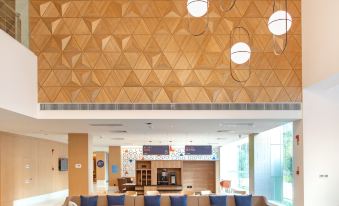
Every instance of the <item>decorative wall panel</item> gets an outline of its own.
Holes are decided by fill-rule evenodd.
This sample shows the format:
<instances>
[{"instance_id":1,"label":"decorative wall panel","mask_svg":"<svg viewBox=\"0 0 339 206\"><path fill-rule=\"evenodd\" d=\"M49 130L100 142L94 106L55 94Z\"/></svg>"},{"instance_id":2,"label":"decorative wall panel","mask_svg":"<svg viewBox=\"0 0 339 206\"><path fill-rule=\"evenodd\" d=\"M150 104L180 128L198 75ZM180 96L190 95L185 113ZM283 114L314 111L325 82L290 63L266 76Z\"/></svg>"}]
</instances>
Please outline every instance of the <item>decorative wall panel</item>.
<instances>
[{"instance_id":1,"label":"decorative wall panel","mask_svg":"<svg viewBox=\"0 0 339 206\"><path fill-rule=\"evenodd\" d=\"M283 55L275 56L272 51L272 36L267 27L267 21L272 12L272 0L238 0L234 8L229 12L224 12L219 8L222 1L210 0L208 31L203 35L194 37L187 30L187 21L186 0L54 0L50 1L30 0L30 47L39 57L39 102L78 103L205 103L226 102L301 102L301 11L300 0L288 0L288 10L293 18L293 24L288 36L288 47ZM229 32L236 26L242 26L248 29L252 38L251 77L246 83L239 83L231 79L229 61ZM201 29L205 19L194 20L193 29Z\"/></svg>"},{"instance_id":2,"label":"decorative wall panel","mask_svg":"<svg viewBox=\"0 0 339 206\"><path fill-rule=\"evenodd\" d=\"M136 146L130 147L126 146L122 146L121 148L122 166L121 175L125 177L135 177L135 161L138 160L219 160L219 147L212 147L212 155L185 155L185 147L183 146L170 146L170 154L168 155L143 155L143 153L142 146L138 147Z\"/></svg>"}]
</instances>

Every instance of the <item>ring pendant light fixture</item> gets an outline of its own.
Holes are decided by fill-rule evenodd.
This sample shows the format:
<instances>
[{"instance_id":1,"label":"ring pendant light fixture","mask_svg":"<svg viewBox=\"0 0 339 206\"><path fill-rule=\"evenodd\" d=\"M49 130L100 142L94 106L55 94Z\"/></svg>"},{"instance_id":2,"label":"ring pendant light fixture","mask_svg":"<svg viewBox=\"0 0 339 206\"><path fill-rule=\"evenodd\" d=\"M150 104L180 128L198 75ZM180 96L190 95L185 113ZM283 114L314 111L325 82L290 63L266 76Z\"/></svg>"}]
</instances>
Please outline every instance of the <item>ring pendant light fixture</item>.
<instances>
[{"instance_id":1,"label":"ring pendant light fixture","mask_svg":"<svg viewBox=\"0 0 339 206\"><path fill-rule=\"evenodd\" d=\"M221 0L221 2L220 7L221 11L226 12L230 11L235 6L236 0L231 0L231 3L230 3L228 8L226 9L224 8L224 4L225 0Z\"/></svg>"},{"instance_id":2,"label":"ring pendant light fixture","mask_svg":"<svg viewBox=\"0 0 339 206\"><path fill-rule=\"evenodd\" d=\"M188 16L188 31L194 36L199 36L203 34L207 31L208 27L208 14L209 0L187 0L187 4ZM206 22L204 30L198 33L193 33L191 28L190 17L191 16L194 18L200 18L204 16L206 16Z\"/></svg>"},{"instance_id":3,"label":"ring pendant light fixture","mask_svg":"<svg viewBox=\"0 0 339 206\"><path fill-rule=\"evenodd\" d=\"M273 34L273 51L275 55L281 55L285 50L287 46L288 38L288 34L287 34L291 27L292 23L292 19L291 15L287 12L288 7L287 2L287 0L283 0L284 2L284 6L285 8L277 10L276 8L277 6L276 0L273 0L273 13L270 17L268 21L268 27L269 31ZM278 51L278 49L277 36L281 36L284 35L284 42L281 51Z\"/></svg>"},{"instance_id":4,"label":"ring pendant light fixture","mask_svg":"<svg viewBox=\"0 0 339 206\"><path fill-rule=\"evenodd\" d=\"M251 55L251 47L250 49L251 43L251 38L249 33L247 29L243 27L238 26L238 27L233 28L231 32L230 33L230 45L233 45L232 46L230 50L230 61L229 59L230 65L230 73L233 79L238 82L245 82L250 78L251 74L251 69L250 65L251 65L250 59ZM236 78L235 70L233 64L235 64L238 66L245 64L246 62L248 65L248 74L247 78L244 79L246 80L241 80L238 78ZM246 41L245 39L234 41L236 33L237 32L239 33L239 37L246 36ZM243 70L245 69L240 69Z\"/></svg>"}]
</instances>

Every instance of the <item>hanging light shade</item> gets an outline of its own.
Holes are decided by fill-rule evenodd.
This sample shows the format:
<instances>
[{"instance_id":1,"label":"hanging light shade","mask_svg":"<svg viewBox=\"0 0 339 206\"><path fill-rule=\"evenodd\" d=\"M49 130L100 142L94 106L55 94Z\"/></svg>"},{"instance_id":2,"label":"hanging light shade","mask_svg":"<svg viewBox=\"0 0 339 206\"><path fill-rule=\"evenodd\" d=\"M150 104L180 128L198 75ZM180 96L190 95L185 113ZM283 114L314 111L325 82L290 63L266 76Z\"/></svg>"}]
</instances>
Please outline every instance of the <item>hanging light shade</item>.
<instances>
[{"instance_id":1,"label":"hanging light shade","mask_svg":"<svg viewBox=\"0 0 339 206\"><path fill-rule=\"evenodd\" d=\"M248 44L247 44L243 42L239 42L235 44L231 47L231 60L236 64L243 64L247 62L250 58L251 54L251 50Z\"/></svg>"},{"instance_id":2,"label":"hanging light shade","mask_svg":"<svg viewBox=\"0 0 339 206\"><path fill-rule=\"evenodd\" d=\"M288 32L291 27L292 23L292 18L288 12L281 10L274 12L269 19L268 23L268 27L271 33L272 33L275 35L282 35Z\"/></svg>"},{"instance_id":3,"label":"hanging light shade","mask_svg":"<svg viewBox=\"0 0 339 206\"><path fill-rule=\"evenodd\" d=\"M208 11L208 0L187 0L187 9L190 15L194 17L201 17L205 15Z\"/></svg>"}]
</instances>

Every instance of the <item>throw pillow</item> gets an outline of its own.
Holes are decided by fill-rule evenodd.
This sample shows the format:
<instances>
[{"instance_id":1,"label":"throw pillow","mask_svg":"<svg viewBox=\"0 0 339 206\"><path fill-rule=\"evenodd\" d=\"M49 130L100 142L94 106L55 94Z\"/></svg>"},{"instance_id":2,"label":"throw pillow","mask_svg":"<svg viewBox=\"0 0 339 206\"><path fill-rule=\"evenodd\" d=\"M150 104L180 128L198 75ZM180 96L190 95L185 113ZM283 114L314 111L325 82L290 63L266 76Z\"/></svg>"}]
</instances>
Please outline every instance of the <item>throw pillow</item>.
<instances>
[{"instance_id":1,"label":"throw pillow","mask_svg":"<svg viewBox=\"0 0 339 206\"><path fill-rule=\"evenodd\" d=\"M176 196L170 196L171 206L187 206L187 197L186 195L182 196L178 196L180 195Z\"/></svg>"},{"instance_id":2,"label":"throw pillow","mask_svg":"<svg viewBox=\"0 0 339 206\"><path fill-rule=\"evenodd\" d=\"M236 206L252 206L252 195L236 195L234 196L235 200Z\"/></svg>"},{"instance_id":3,"label":"throw pillow","mask_svg":"<svg viewBox=\"0 0 339 206\"><path fill-rule=\"evenodd\" d=\"M108 206L123 206L125 201L125 196L123 195L107 195L107 198Z\"/></svg>"},{"instance_id":4,"label":"throw pillow","mask_svg":"<svg viewBox=\"0 0 339 206\"><path fill-rule=\"evenodd\" d=\"M144 196L144 206L160 206L160 195L152 196L151 195L149 196L145 195L147 196Z\"/></svg>"},{"instance_id":5,"label":"throw pillow","mask_svg":"<svg viewBox=\"0 0 339 206\"><path fill-rule=\"evenodd\" d=\"M211 195L213 196L209 196L210 204L212 206L227 206L227 196L223 195L224 196L218 195L219 196L215 195Z\"/></svg>"},{"instance_id":6,"label":"throw pillow","mask_svg":"<svg viewBox=\"0 0 339 206\"><path fill-rule=\"evenodd\" d=\"M80 200L80 206L97 206L97 204L98 196L82 196L81 194L80 198L81 202Z\"/></svg>"}]
</instances>

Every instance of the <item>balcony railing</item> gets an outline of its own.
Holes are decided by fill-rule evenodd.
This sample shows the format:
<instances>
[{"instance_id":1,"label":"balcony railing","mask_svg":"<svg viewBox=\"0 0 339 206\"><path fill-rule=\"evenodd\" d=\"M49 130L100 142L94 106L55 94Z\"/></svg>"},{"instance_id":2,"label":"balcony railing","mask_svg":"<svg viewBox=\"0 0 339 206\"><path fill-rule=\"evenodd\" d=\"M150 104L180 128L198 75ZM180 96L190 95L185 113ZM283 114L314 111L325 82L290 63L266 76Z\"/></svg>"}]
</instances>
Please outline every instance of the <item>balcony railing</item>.
<instances>
[{"instance_id":1,"label":"balcony railing","mask_svg":"<svg viewBox=\"0 0 339 206\"><path fill-rule=\"evenodd\" d=\"M21 42L21 21L20 14L15 11L13 7L12 7L3 0L0 0L0 29L4 30L6 32L11 36L17 40L17 41Z\"/></svg>"}]
</instances>

